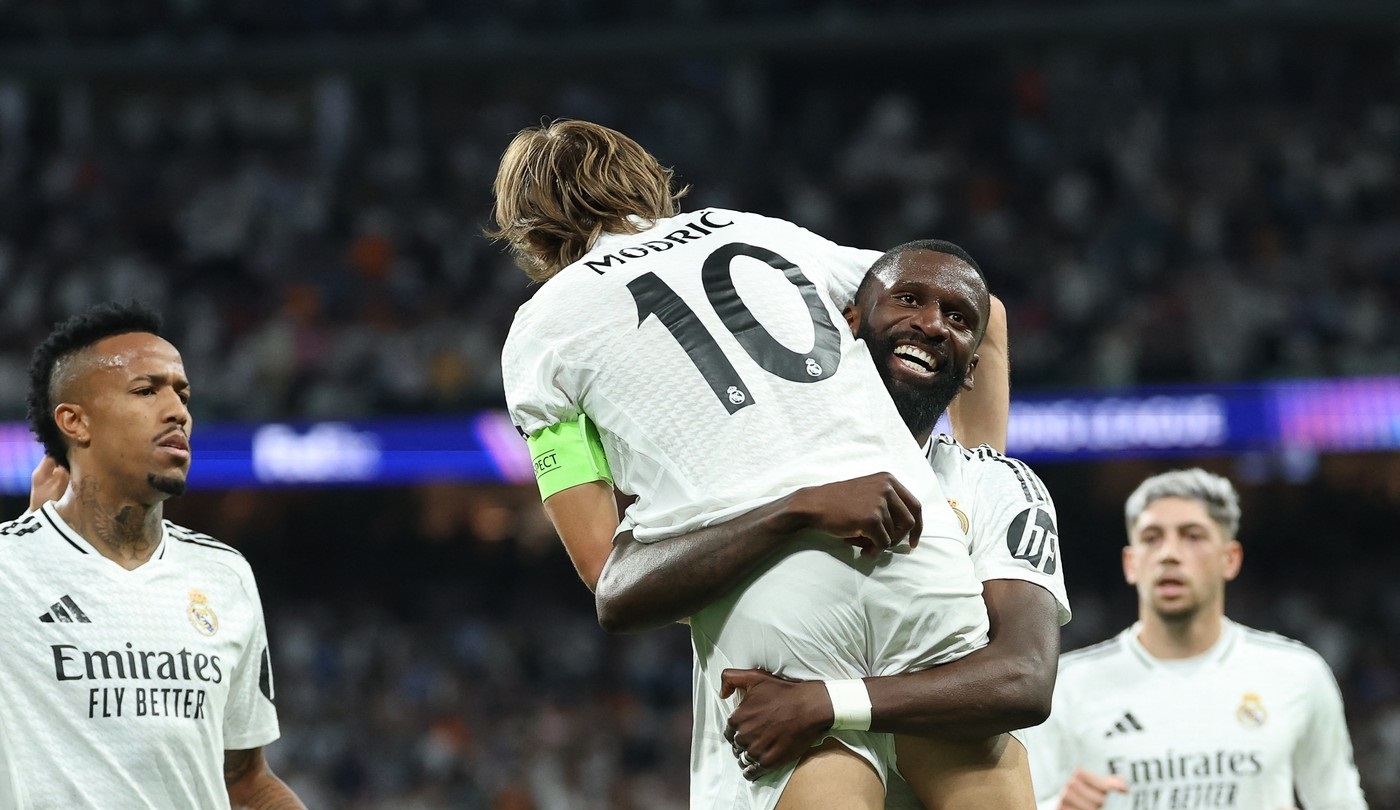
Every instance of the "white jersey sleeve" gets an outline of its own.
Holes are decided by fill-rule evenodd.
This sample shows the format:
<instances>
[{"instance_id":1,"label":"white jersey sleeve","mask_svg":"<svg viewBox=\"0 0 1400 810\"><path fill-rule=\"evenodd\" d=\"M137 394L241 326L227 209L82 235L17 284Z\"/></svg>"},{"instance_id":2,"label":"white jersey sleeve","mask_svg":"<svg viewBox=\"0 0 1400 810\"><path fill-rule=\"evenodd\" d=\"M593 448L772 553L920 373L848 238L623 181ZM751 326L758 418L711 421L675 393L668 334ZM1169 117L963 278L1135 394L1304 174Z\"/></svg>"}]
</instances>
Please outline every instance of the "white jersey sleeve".
<instances>
[{"instance_id":1,"label":"white jersey sleeve","mask_svg":"<svg viewBox=\"0 0 1400 810\"><path fill-rule=\"evenodd\" d=\"M245 580L248 601L257 609L257 621L240 658L234 663L228 700L224 713L225 750L245 750L264 746L276 740L281 735L274 702L275 694L265 620L261 607L260 595L250 570Z\"/></svg>"},{"instance_id":2,"label":"white jersey sleeve","mask_svg":"<svg viewBox=\"0 0 1400 810\"><path fill-rule=\"evenodd\" d=\"M1037 475L1021 461L1006 456L985 444L973 450L965 449L950 436L935 436L928 449L928 458L953 509L969 537L975 575L982 582L998 579L1019 579L1045 588L1056 600L1061 626L1071 619L1060 553L1056 511L1049 493Z\"/></svg>"},{"instance_id":3,"label":"white jersey sleeve","mask_svg":"<svg viewBox=\"0 0 1400 810\"><path fill-rule=\"evenodd\" d=\"M515 404L511 415L517 427L527 436L561 422L566 422L578 417L579 409L567 391L568 367L561 359L557 351L545 341L523 332L511 344L504 361L515 373L508 375L507 401Z\"/></svg>"},{"instance_id":4,"label":"white jersey sleeve","mask_svg":"<svg viewBox=\"0 0 1400 810\"><path fill-rule=\"evenodd\" d=\"M1325 661L1315 655L1307 675L1313 682L1308 692L1312 704L1309 718L1292 757L1297 792L1305 810L1351 810L1364 809L1366 805L1360 786L1359 774L1354 763L1352 747L1345 721L1341 694L1335 679Z\"/></svg>"}]
</instances>

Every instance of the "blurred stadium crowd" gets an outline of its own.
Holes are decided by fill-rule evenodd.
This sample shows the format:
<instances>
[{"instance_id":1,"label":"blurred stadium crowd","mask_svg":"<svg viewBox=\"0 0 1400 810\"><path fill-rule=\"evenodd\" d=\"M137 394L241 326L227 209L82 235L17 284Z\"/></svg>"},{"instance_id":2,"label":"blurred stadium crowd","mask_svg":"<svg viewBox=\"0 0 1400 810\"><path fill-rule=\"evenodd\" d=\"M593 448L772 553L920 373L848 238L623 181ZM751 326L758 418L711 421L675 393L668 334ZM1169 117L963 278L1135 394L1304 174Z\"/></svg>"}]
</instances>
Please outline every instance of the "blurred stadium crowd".
<instances>
[{"instance_id":1,"label":"blurred stadium crowd","mask_svg":"<svg viewBox=\"0 0 1400 810\"><path fill-rule=\"evenodd\" d=\"M1400 366L1400 106L1393 94L1400 68L1393 43L1320 39L1303 48L1263 37L1125 52L1065 49L1031 56L961 52L919 59L825 61L818 81L803 61L658 64L656 76L602 64L562 79L548 72L447 76L109 79L40 84L0 81L0 366L0 415L18 414L26 352L53 319L100 298L141 296L163 308L199 384L198 414L225 418L320 417L494 406L501 401L497 350L515 307L529 292L507 257L482 238L496 156L514 131L546 115L599 119L635 135L696 186L690 204L731 206L785 216L845 243L879 247L933 234L968 246L1010 307L1018 386L1100 385L1397 372Z\"/></svg>"},{"instance_id":2,"label":"blurred stadium crowd","mask_svg":"<svg viewBox=\"0 0 1400 810\"><path fill-rule=\"evenodd\" d=\"M1028 388L1400 372L1400 50L1387 38L1257 36L1118 45L664 61L639 69L609 63L464 72L132 76L87 74L58 81L0 76L0 418L22 419L27 354L54 320L99 299L141 297L163 310L193 379L198 418L322 418L500 406L499 343L529 285L482 236L496 158L513 132L546 116L591 118L628 131L695 186L689 201L782 215L845 243L879 248L917 237L946 237L970 249L1010 308L1015 385ZM630 638L607 638L529 492L445 488L344 493L198 493L174 506L171 516L245 549L259 574L271 628L284 739L268 752L310 807L497 810L665 810L684 807L689 725L689 650L681 629ZM1328 485L1302 495L1282 484L1246 490L1246 578L1231 590L1231 615L1302 639L1326 655L1341 681L1372 807L1400 806L1400 599L1392 585L1400 554L1374 530L1394 523L1373 504L1398 501L1367 461L1323 460ZM439 26L604 23L654 6L629 0L478 2L331 0L142 3L146 15L110 3L1 0L0 42L106 42L196 36L269 38ZM1060 506L1075 621L1066 630L1066 650L1106 637L1128 623L1133 605L1116 569L1123 487L1160 467L1041 469ZM674 14L765 14L808 4L687 0Z\"/></svg>"}]
</instances>

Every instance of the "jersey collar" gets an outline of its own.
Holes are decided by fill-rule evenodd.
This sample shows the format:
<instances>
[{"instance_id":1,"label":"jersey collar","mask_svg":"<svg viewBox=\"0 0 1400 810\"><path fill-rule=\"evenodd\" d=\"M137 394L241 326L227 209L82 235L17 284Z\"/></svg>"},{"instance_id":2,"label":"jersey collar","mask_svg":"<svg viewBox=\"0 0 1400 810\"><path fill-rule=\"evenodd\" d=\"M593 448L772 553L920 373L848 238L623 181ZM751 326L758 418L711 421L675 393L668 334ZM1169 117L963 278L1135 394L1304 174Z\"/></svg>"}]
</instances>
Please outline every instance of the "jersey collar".
<instances>
[{"instance_id":1,"label":"jersey collar","mask_svg":"<svg viewBox=\"0 0 1400 810\"><path fill-rule=\"evenodd\" d=\"M137 569L127 569L106 557L85 538L64 521L55 508L55 503L51 501L44 504L39 511L40 518L50 526L61 539L65 541L65 546L76 552L110 563L115 568L123 572L133 573L145 569L154 562L164 558L167 547L167 534L163 520L162 522L160 542L149 560Z\"/></svg>"},{"instance_id":2,"label":"jersey collar","mask_svg":"<svg viewBox=\"0 0 1400 810\"><path fill-rule=\"evenodd\" d=\"M636 215L629 215L627 218L631 224L639 229L639 233L612 232L608 231L599 234L594 241L593 245L588 249L587 254L591 254L603 248L636 241L640 234L655 227L655 221L649 220Z\"/></svg>"},{"instance_id":3,"label":"jersey collar","mask_svg":"<svg viewBox=\"0 0 1400 810\"><path fill-rule=\"evenodd\" d=\"M1191 665L1190 669L1194 671L1217 666L1232 652L1237 643L1240 633L1237 624L1222 616L1222 626L1220 638L1208 649L1200 655L1180 660ZM1173 670L1173 662L1166 662L1151 655L1140 641L1141 622L1136 622L1121 634L1121 642L1127 652L1148 669L1163 671Z\"/></svg>"}]
</instances>

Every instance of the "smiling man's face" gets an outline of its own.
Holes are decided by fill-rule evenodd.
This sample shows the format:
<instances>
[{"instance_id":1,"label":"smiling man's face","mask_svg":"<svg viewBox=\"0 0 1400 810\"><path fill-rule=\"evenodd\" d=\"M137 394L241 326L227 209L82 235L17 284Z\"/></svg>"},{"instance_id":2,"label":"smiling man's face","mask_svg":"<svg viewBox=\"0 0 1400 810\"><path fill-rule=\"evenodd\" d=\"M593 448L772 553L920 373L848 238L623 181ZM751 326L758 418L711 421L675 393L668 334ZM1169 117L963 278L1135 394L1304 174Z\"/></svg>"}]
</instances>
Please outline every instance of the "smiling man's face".
<instances>
[{"instance_id":1,"label":"smiling man's face","mask_svg":"<svg viewBox=\"0 0 1400 810\"><path fill-rule=\"evenodd\" d=\"M903 419L917 437L928 434L953 398L963 389L970 389L977 360L976 350L986 329L988 295L979 273L957 256L918 248L901 253L894 262L873 272L873 277L862 289L860 298L846 313L854 335L865 341L880 374Z\"/></svg>"}]
</instances>

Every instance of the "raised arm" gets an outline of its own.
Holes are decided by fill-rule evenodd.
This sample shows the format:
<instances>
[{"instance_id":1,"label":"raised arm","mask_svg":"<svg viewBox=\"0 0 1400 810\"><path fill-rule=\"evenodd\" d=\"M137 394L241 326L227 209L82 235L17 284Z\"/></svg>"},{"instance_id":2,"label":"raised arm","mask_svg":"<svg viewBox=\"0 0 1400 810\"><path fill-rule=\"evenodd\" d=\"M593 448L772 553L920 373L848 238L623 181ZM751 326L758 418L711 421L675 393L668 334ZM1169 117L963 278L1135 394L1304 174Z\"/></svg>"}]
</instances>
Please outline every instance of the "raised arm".
<instances>
[{"instance_id":1,"label":"raised arm","mask_svg":"<svg viewBox=\"0 0 1400 810\"><path fill-rule=\"evenodd\" d=\"M957 396L949 406L948 413L954 438L966 447L973 448L985 443L1002 452L1006 450L1010 395L1008 327L1005 307L999 299L992 297L987 330L977 352L979 360L974 373L975 385Z\"/></svg>"},{"instance_id":2,"label":"raised arm","mask_svg":"<svg viewBox=\"0 0 1400 810\"><path fill-rule=\"evenodd\" d=\"M861 547L867 555L879 553L908 536L916 545L922 526L919 502L888 473L879 473L852 480L807 488L727 522L655 543L640 543L629 533L620 534L595 589L599 623L610 632L624 633L639 632L684 619L725 594L796 535L804 531L820 531Z\"/></svg>"},{"instance_id":3,"label":"raised arm","mask_svg":"<svg viewBox=\"0 0 1400 810\"><path fill-rule=\"evenodd\" d=\"M952 663L919 672L864 679L871 701L871 730L945 739L978 739L1043 722L1049 713L1059 652L1058 607L1052 594L1042 587L1022 580L1006 579L983 583L992 632L988 646ZM721 676L727 693L743 689L743 701L730 719L727 737L760 763L762 770L745 774L751 778L797 759L833 725L833 708L825 686L820 681L789 681L758 670L726 670Z\"/></svg>"},{"instance_id":4,"label":"raised arm","mask_svg":"<svg viewBox=\"0 0 1400 810\"><path fill-rule=\"evenodd\" d=\"M233 810L306 810L305 806L285 783L272 772L264 758L263 748L225 751L224 773L226 786Z\"/></svg>"}]
</instances>

